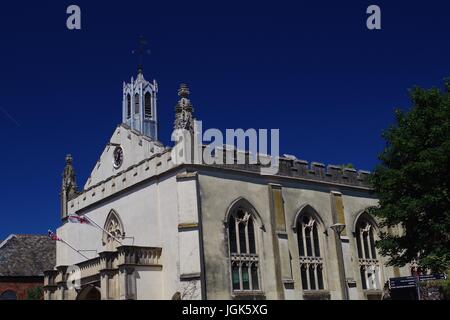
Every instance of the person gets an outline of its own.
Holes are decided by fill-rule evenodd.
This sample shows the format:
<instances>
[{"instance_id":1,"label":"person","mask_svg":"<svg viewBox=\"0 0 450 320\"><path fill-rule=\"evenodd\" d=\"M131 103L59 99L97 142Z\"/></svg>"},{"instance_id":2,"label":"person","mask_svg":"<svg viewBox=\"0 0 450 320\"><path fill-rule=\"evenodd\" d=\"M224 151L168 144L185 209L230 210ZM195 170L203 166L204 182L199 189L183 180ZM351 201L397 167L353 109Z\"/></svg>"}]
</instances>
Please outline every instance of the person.
<instances>
[{"instance_id":1,"label":"person","mask_svg":"<svg viewBox=\"0 0 450 320\"><path fill-rule=\"evenodd\" d=\"M390 294L389 281L385 281L387 282L384 284L383 292L381 300L392 300L392 298Z\"/></svg>"}]
</instances>

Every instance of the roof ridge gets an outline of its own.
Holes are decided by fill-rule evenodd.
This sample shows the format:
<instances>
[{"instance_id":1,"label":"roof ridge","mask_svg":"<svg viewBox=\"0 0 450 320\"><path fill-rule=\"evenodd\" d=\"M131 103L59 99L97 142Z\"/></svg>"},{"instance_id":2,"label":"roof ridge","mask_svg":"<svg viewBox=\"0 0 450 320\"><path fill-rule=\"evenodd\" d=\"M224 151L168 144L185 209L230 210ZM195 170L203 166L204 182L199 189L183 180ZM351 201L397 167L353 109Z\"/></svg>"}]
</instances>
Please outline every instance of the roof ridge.
<instances>
[{"instance_id":1,"label":"roof ridge","mask_svg":"<svg viewBox=\"0 0 450 320\"><path fill-rule=\"evenodd\" d=\"M8 241L14 237L16 237L16 234L10 234L7 238L0 243L0 248L2 248Z\"/></svg>"},{"instance_id":2,"label":"roof ridge","mask_svg":"<svg viewBox=\"0 0 450 320\"><path fill-rule=\"evenodd\" d=\"M55 264L56 246L56 242L51 240L48 236L44 235L18 234L20 235L14 234L9 236L6 240L2 242L2 247L0 247L0 276L20 276L41 275L44 270L53 268Z\"/></svg>"}]
</instances>

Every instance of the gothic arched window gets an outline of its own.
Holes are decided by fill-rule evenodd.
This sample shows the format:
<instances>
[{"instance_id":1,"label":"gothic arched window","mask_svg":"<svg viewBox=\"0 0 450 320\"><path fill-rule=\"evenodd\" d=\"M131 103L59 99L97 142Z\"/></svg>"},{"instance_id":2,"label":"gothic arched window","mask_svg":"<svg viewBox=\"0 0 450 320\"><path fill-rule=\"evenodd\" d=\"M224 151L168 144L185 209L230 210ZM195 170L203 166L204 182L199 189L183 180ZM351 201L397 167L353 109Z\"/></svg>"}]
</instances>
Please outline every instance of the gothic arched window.
<instances>
[{"instance_id":1,"label":"gothic arched window","mask_svg":"<svg viewBox=\"0 0 450 320\"><path fill-rule=\"evenodd\" d=\"M150 118L152 116L151 101L151 96L150 92L146 92L144 97L145 115L146 118Z\"/></svg>"},{"instance_id":2,"label":"gothic arched window","mask_svg":"<svg viewBox=\"0 0 450 320\"><path fill-rule=\"evenodd\" d=\"M308 212L308 208L306 208L304 212L301 213L297 219L296 229L300 261L300 271L303 290L324 290L324 278L323 272L324 263L322 255L321 257L320 238L320 227L317 220L312 214Z\"/></svg>"},{"instance_id":3,"label":"gothic arched window","mask_svg":"<svg viewBox=\"0 0 450 320\"><path fill-rule=\"evenodd\" d=\"M125 237L124 227L118 214L113 210L111 210L106 219L104 227L103 237L102 241L104 246L106 246L108 250L113 250L122 243L119 242Z\"/></svg>"},{"instance_id":4,"label":"gothic arched window","mask_svg":"<svg viewBox=\"0 0 450 320\"><path fill-rule=\"evenodd\" d=\"M380 264L377 255L377 251L375 245L375 234L374 225L366 214L363 214L358 220L356 224L355 233L358 253L358 257L362 286L364 290L375 289L381 289L380 284Z\"/></svg>"},{"instance_id":5,"label":"gothic arched window","mask_svg":"<svg viewBox=\"0 0 450 320\"><path fill-rule=\"evenodd\" d=\"M139 114L140 110L140 98L138 93L136 93L134 98L135 108L134 107L135 114Z\"/></svg>"},{"instance_id":6,"label":"gothic arched window","mask_svg":"<svg viewBox=\"0 0 450 320\"><path fill-rule=\"evenodd\" d=\"M131 117L131 98L130 94L127 94L127 102L126 100L127 106L127 110L126 108L127 115L127 119Z\"/></svg>"},{"instance_id":7,"label":"gothic arched window","mask_svg":"<svg viewBox=\"0 0 450 320\"><path fill-rule=\"evenodd\" d=\"M256 222L253 213L247 206L238 205L230 212L228 224L228 229L231 269L232 287L233 291L260 291L259 270L259 257L257 252L256 233L255 234Z\"/></svg>"}]
</instances>

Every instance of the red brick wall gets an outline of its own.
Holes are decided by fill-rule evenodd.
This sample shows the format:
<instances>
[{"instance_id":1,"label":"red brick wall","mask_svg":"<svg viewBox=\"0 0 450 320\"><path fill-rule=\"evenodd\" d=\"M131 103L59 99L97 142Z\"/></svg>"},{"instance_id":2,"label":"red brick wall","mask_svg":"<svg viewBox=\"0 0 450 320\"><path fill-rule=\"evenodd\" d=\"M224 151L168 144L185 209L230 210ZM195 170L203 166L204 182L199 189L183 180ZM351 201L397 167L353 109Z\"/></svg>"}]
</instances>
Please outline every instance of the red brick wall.
<instances>
[{"instance_id":1,"label":"red brick wall","mask_svg":"<svg viewBox=\"0 0 450 320\"><path fill-rule=\"evenodd\" d=\"M16 293L18 300L22 300L27 298L27 292L28 290L39 286L43 287L43 281L41 282L35 282L37 281L29 282L25 282L19 281L21 282L0 282L0 295L5 291L10 290L14 291Z\"/></svg>"}]
</instances>

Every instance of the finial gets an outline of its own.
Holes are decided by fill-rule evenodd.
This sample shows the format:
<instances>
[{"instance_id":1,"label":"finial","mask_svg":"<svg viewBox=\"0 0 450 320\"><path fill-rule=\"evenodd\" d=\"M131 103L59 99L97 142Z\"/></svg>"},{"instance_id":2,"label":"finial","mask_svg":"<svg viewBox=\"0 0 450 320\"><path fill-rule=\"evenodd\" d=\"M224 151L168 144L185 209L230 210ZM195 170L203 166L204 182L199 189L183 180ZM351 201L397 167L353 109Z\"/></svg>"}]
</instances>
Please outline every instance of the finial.
<instances>
[{"instance_id":1,"label":"finial","mask_svg":"<svg viewBox=\"0 0 450 320\"><path fill-rule=\"evenodd\" d=\"M189 89L187 85L183 83L180 87L178 91L178 95L180 98L176 106L175 111L175 116L174 129L182 129L187 130L191 132L194 130L193 125L193 107L189 99L189 95L190 93Z\"/></svg>"},{"instance_id":2,"label":"finial","mask_svg":"<svg viewBox=\"0 0 450 320\"><path fill-rule=\"evenodd\" d=\"M65 158L66 164L64 168L62 176L61 199L61 217L63 218L67 216L68 208L68 202L72 199L77 195L77 188L75 171L72 164L72 158L71 154L67 154Z\"/></svg>"},{"instance_id":3,"label":"finial","mask_svg":"<svg viewBox=\"0 0 450 320\"><path fill-rule=\"evenodd\" d=\"M182 98L188 98L188 97L190 93L188 86L186 84L182 83L180 86L180 87L178 91L178 96L180 96Z\"/></svg>"}]
</instances>

